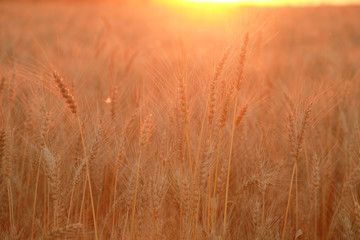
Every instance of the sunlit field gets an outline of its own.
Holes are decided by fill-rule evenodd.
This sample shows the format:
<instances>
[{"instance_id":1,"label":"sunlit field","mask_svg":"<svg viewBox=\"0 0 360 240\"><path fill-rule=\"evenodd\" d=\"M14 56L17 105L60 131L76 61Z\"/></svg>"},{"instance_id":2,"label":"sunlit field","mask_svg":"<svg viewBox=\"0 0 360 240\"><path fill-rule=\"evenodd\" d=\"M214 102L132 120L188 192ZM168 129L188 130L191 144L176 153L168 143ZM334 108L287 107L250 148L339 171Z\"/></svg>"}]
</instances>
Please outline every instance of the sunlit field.
<instances>
[{"instance_id":1,"label":"sunlit field","mask_svg":"<svg viewBox=\"0 0 360 240\"><path fill-rule=\"evenodd\" d=\"M360 227L360 6L283 7L254 7L236 4L154 3L149 2L111 3L59 1L55 2L0 2L0 170L0 239L204 239L249 239L253 240L270 239L359 239Z\"/></svg>"}]
</instances>

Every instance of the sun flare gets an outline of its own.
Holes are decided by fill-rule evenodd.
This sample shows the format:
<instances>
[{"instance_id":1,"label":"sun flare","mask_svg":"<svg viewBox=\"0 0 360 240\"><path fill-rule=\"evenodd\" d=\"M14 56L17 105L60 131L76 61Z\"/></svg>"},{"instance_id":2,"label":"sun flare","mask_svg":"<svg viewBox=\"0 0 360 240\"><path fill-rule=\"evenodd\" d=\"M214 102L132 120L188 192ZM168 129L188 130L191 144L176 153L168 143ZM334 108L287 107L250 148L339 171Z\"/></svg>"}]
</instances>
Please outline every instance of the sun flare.
<instances>
[{"instance_id":1,"label":"sun flare","mask_svg":"<svg viewBox=\"0 0 360 240\"><path fill-rule=\"evenodd\" d=\"M205 6L203 5L210 5L219 7L220 5L224 6L243 5L264 6L268 6L287 5L291 5L295 3L295 2L299 3L300 0L177 0L179 1L174 1L182 3L186 4L199 5Z\"/></svg>"},{"instance_id":2,"label":"sun flare","mask_svg":"<svg viewBox=\"0 0 360 240\"><path fill-rule=\"evenodd\" d=\"M242 0L183 0L189 2L205 3L240 3L244 1Z\"/></svg>"}]
</instances>

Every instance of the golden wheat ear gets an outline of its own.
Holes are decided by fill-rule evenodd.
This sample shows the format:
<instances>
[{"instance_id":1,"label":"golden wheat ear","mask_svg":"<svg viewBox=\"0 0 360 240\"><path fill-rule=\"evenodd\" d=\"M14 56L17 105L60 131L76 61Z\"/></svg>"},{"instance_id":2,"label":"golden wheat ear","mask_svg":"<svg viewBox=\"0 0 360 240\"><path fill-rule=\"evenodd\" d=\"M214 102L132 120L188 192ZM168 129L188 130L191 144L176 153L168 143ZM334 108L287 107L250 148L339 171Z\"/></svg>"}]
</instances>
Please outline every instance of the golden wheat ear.
<instances>
[{"instance_id":1,"label":"golden wheat ear","mask_svg":"<svg viewBox=\"0 0 360 240\"><path fill-rule=\"evenodd\" d=\"M74 97L70 91L66 86L63 79L60 75L55 69L53 72L53 77L59 89L62 96L66 102L71 111L75 114L77 113L77 104L74 98Z\"/></svg>"},{"instance_id":2,"label":"golden wheat ear","mask_svg":"<svg viewBox=\"0 0 360 240\"><path fill-rule=\"evenodd\" d=\"M2 77L0 84L0 96L5 86L5 81L6 81L5 77Z\"/></svg>"},{"instance_id":3,"label":"golden wheat ear","mask_svg":"<svg viewBox=\"0 0 360 240\"><path fill-rule=\"evenodd\" d=\"M4 155L5 147L5 141L6 135L5 130L1 130L0 133L0 161L2 164L2 159Z\"/></svg>"},{"instance_id":4,"label":"golden wheat ear","mask_svg":"<svg viewBox=\"0 0 360 240\"><path fill-rule=\"evenodd\" d=\"M237 65L237 70L236 68L237 73L236 80L236 87L238 91L241 89L243 79L244 71L244 67L246 59L247 50L249 41L249 33L246 33L243 39L243 43L240 54L239 58L239 62Z\"/></svg>"}]
</instances>

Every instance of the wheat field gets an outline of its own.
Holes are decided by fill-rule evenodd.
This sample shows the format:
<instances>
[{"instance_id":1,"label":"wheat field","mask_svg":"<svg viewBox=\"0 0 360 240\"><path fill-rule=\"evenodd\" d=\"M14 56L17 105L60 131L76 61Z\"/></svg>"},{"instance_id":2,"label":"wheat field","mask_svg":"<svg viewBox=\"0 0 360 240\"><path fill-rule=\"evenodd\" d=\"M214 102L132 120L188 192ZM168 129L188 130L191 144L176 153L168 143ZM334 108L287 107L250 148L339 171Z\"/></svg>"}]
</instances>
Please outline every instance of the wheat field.
<instances>
[{"instance_id":1,"label":"wheat field","mask_svg":"<svg viewBox=\"0 0 360 240\"><path fill-rule=\"evenodd\" d=\"M0 2L0 196L0 239L262 239L360 239L360 118L360 6L344 6L256 8L243 6L216 11L212 8L204 10L144 3L103 4L99 3L50 2Z\"/></svg>"}]
</instances>

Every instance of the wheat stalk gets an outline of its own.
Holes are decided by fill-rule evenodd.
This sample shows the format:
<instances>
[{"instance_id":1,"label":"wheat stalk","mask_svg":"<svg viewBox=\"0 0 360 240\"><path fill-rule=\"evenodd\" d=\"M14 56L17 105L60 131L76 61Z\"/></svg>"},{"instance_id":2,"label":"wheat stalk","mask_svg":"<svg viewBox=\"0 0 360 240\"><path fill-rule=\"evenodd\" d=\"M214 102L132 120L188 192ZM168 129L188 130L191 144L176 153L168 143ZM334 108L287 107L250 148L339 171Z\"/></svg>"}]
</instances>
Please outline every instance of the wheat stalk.
<instances>
[{"instance_id":1,"label":"wheat stalk","mask_svg":"<svg viewBox=\"0 0 360 240\"><path fill-rule=\"evenodd\" d=\"M73 96L70 92L70 90L66 87L62 78L54 69L53 74L53 76L56 83L62 95L71 111L75 114L78 124L82 141L84 155L86 166L87 178L90 194L91 205L93 222L95 231L95 239L97 240L98 239L97 226L96 216L94 204L92 188L91 183L90 172L88 159L86 151L84 136L81 122L77 112L77 104ZM84 188L85 192L86 188Z\"/></svg>"},{"instance_id":2,"label":"wheat stalk","mask_svg":"<svg viewBox=\"0 0 360 240\"><path fill-rule=\"evenodd\" d=\"M151 114L149 114L145 119L142 128L139 141L140 149L140 151L137 163L136 179L135 188L132 206L132 215L130 228L131 228L130 236L133 237L133 232L135 215L136 203L138 190L140 171L140 163L143 150L143 149L148 142L150 137L153 120Z\"/></svg>"}]
</instances>

